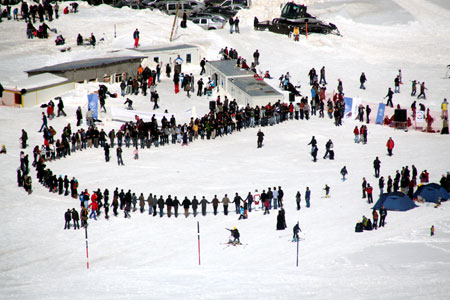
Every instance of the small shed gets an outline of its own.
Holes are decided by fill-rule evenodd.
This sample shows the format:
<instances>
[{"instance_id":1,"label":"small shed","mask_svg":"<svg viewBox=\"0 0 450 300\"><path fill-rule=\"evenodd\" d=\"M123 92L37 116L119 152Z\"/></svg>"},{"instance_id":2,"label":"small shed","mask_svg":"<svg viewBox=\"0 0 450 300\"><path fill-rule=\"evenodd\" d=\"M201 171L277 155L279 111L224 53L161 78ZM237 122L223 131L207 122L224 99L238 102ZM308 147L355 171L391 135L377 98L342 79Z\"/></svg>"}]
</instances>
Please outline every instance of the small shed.
<instances>
[{"instance_id":1,"label":"small shed","mask_svg":"<svg viewBox=\"0 0 450 300\"><path fill-rule=\"evenodd\" d=\"M254 73L248 70L242 69L236 67L236 60L218 60L216 61L207 61L205 65L206 76L210 77L214 81L216 86L223 90L227 91L229 90L228 85L228 80L232 78L247 77L253 77Z\"/></svg>"},{"instance_id":2,"label":"small shed","mask_svg":"<svg viewBox=\"0 0 450 300\"><path fill-rule=\"evenodd\" d=\"M192 64L199 65L201 60L200 55L200 50L197 46L186 44L177 45L171 46L154 48L148 47L142 47L130 49L139 52L144 55L148 57L147 60L151 63L161 63L164 65L168 63L172 64L179 54L186 64Z\"/></svg>"},{"instance_id":3,"label":"small shed","mask_svg":"<svg viewBox=\"0 0 450 300\"><path fill-rule=\"evenodd\" d=\"M250 106L265 105L270 102L273 103L279 100L284 100L283 94L279 92L268 84L263 80L257 80L254 76L254 72L236 67L236 63L235 60L219 60L217 61L208 61L205 66L206 76L211 78L219 89L219 92L223 92L226 96L236 100L241 105L246 106L248 103Z\"/></svg>"},{"instance_id":4,"label":"small shed","mask_svg":"<svg viewBox=\"0 0 450 300\"><path fill-rule=\"evenodd\" d=\"M51 99L75 88L75 83L65 78L49 73L44 73L28 78L21 81L10 84L5 84L3 96L0 100L0 105L5 106L28 107L48 102Z\"/></svg>"},{"instance_id":5,"label":"small shed","mask_svg":"<svg viewBox=\"0 0 450 300\"><path fill-rule=\"evenodd\" d=\"M67 78L72 81L80 83L91 81L97 81L113 83L121 81L123 77L127 77L136 75L138 67L147 56L123 56L121 57L104 57L81 60L68 62L26 71L29 76L45 73L50 73Z\"/></svg>"},{"instance_id":6,"label":"small shed","mask_svg":"<svg viewBox=\"0 0 450 300\"><path fill-rule=\"evenodd\" d=\"M279 92L272 87L263 80L258 80L252 76L253 77L244 77L230 78L227 87L228 87L227 92L231 99L236 99L240 106L246 106L247 104L252 107L259 106L266 106L269 102L273 104L279 100L283 100L284 98L283 94Z\"/></svg>"}]
</instances>

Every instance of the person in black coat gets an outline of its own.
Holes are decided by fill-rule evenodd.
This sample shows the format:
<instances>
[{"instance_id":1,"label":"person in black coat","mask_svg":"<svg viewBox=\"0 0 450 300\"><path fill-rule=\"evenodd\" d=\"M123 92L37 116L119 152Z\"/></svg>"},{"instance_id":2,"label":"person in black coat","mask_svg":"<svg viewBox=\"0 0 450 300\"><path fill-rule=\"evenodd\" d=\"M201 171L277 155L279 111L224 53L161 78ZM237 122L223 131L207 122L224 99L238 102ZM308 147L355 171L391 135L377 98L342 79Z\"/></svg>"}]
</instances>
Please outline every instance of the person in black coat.
<instances>
[{"instance_id":1,"label":"person in black coat","mask_svg":"<svg viewBox=\"0 0 450 300\"><path fill-rule=\"evenodd\" d=\"M185 213L185 214L186 219L189 215L189 208L191 205L191 201L186 197L185 197L182 203L182 205L184 209Z\"/></svg>"},{"instance_id":2,"label":"person in black coat","mask_svg":"<svg viewBox=\"0 0 450 300\"><path fill-rule=\"evenodd\" d=\"M385 207L383 206L382 206L379 211L380 221L378 228L379 227L384 227L385 223L385 220L387 215L387 211Z\"/></svg>"},{"instance_id":3,"label":"person in black coat","mask_svg":"<svg viewBox=\"0 0 450 300\"><path fill-rule=\"evenodd\" d=\"M80 220L79 215L75 208L73 208L71 212L71 214L74 226L74 230L79 229L80 229L79 220Z\"/></svg>"},{"instance_id":4,"label":"person in black coat","mask_svg":"<svg viewBox=\"0 0 450 300\"><path fill-rule=\"evenodd\" d=\"M284 209L280 209L278 213L277 219L277 223L276 228L278 230L283 230L287 227L286 224L285 217L285 213Z\"/></svg>"},{"instance_id":5,"label":"person in black coat","mask_svg":"<svg viewBox=\"0 0 450 300\"><path fill-rule=\"evenodd\" d=\"M206 199L205 200L205 196L204 195L200 201L202 211L202 215L205 216L206 216L207 210L207 204L211 203Z\"/></svg>"},{"instance_id":6,"label":"person in black coat","mask_svg":"<svg viewBox=\"0 0 450 300\"><path fill-rule=\"evenodd\" d=\"M160 217L163 217L164 211L165 202L162 196L161 195L157 202L158 204L160 215Z\"/></svg>"},{"instance_id":7,"label":"person in black coat","mask_svg":"<svg viewBox=\"0 0 450 300\"><path fill-rule=\"evenodd\" d=\"M263 143L264 138L264 134L260 129L257 134L257 148L261 148Z\"/></svg>"},{"instance_id":8,"label":"person in black coat","mask_svg":"<svg viewBox=\"0 0 450 300\"><path fill-rule=\"evenodd\" d=\"M175 196L172 202L172 205L174 209L174 214L177 219L178 216L178 208L181 204L179 200L178 201L177 196Z\"/></svg>"},{"instance_id":9,"label":"person in black coat","mask_svg":"<svg viewBox=\"0 0 450 300\"><path fill-rule=\"evenodd\" d=\"M239 214L240 212L240 206L242 199L238 194L239 193L236 193L233 201L231 202L235 203L236 214Z\"/></svg>"},{"instance_id":10,"label":"person in black coat","mask_svg":"<svg viewBox=\"0 0 450 300\"><path fill-rule=\"evenodd\" d=\"M109 162L110 156L110 148L108 143L107 142L104 146L105 161L108 162Z\"/></svg>"},{"instance_id":11,"label":"person in black coat","mask_svg":"<svg viewBox=\"0 0 450 300\"><path fill-rule=\"evenodd\" d=\"M193 211L194 218L195 216L196 218L197 212L197 211L199 203L198 198L197 200L196 196L194 196L192 201L191 203Z\"/></svg>"},{"instance_id":12,"label":"person in black coat","mask_svg":"<svg viewBox=\"0 0 450 300\"><path fill-rule=\"evenodd\" d=\"M375 172L375 177L378 178L379 178L380 174L380 168L381 162L378 157L379 156L377 156L373 163L374 168Z\"/></svg>"},{"instance_id":13,"label":"person in black coat","mask_svg":"<svg viewBox=\"0 0 450 300\"><path fill-rule=\"evenodd\" d=\"M72 219L72 215L70 209L66 209L68 210L66 211L64 216L65 218L65 224L64 229L70 229L70 223Z\"/></svg>"},{"instance_id":14,"label":"person in black coat","mask_svg":"<svg viewBox=\"0 0 450 300\"><path fill-rule=\"evenodd\" d=\"M317 160L318 148L315 144L312 148L311 154L313 158L313 161L316 162Z\"/></svg>"}]
</instances>

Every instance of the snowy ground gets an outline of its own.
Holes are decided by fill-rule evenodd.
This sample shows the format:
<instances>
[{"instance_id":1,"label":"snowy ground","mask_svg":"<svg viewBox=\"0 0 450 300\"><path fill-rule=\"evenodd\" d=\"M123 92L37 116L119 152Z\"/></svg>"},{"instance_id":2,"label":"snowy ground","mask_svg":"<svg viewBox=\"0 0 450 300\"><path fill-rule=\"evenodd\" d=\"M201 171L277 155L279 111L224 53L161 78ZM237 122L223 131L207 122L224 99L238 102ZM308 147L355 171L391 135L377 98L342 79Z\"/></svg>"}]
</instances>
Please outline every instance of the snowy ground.
<instances>
[{"instance_id":1,"label":"snowy ground","mask_svg":"<svg viewBox=\"0 0 450 300\"><path fill-rule=\"evenodd\" d=\"M40 126L40 108L18 109L0 107L0 143L8 147L8 155L1 155L0 196L0 298L7 299L312 299L446 299L450 293L450 209L446 202L439 209L425 203L408 212L389 212L385 229L359 234L354 233L354 225L363 215L370 216L370 206L361 198L360 185L363 176L375 187L378 181L373 177L372 161L377 155L382 160L382 176L392 175L403 166L413 164L421 171L427 168L432 182L438 182L442 174L450 170L448 136L410 131L406 132L369 124L368 145L354 144L352 130L358 122L346 120L344 126L336 128L329 119L289 122L263 129L265 136L264 148L256 149L256 128L213 140L195 142L188 147L170 146L141 151L139 161L132 160L131 149L124 152L125 167L117 167L114 155L109 165L104 162L102 150L97 149L76 153L67 159L49 163L49 167L57 173L78 177L81 189L121 188L147 194L207 197L241 194L281 185L285 192L287 231L275 231L276 212L263 216L261 210L251 213L248 220L237 221L236 214L213 216L211 207L206 217L158 218L134 212L131 219L115 218L90 222L89 231L90 270L86 270L84 231L63 231L65 209L79 206L76 200L51 194L38 184L33 172L33 193L30 197L16 185L16 169L19 164L19 138L21 128L27 130L31 145L42 144L42 137L37 132ZM344 37L312 35L296 44L285 36L253 31L251 25L255 14L261 20L274 17L279 13L279 1L253 0L254 5L250 10L240 12L241 35L229 35L228 30L205 31L189 23L187 30L179 29L176 43L192 43L200 46L208 59L214 59L222 46L236 48L242 56L250 59L254 50L259 48L262 71L269 70L275 78L288 71L303 84L302 93L309 96L307 74L310 68L326 66L330 92L336 87L338 78L343 79L345 95L362 97L365 102L376 104L383 99L400 67L403 73L402 93L394 96L394 103L408 108L413 99L409 96L410 80L427 81L428 95L425 105L438 113L443 98L450 96L449 80L443 79L450 57L450 7L446 1L346 1L309 1L311 13L337 25ZM66 36L68 45L74 45L78 31L87 37L93 31L98 39L103 35L106 41L94 49L73 47L71 52L61 53L55 48L53 35L49 40L26 40L24 22L0 22L0 32L9 32L0 40L0 80L3 84L24 78L26 70L73 59L93 57L132 46L132 33L137 26L141 30L141 46L155 46L168 43L173 19L158 12L116 9L106 6L92 7L80 2L80 13L64 16L50 25ZM199 116L208 110L206 98L185 98L183 94L173 95L171 80L164 79L158 88L161 98L161 109L176 114L178 123L188 121L186 110L195 105ZM86 104L86 93L98 88L92 82L64 95L67 117L49 121L59 134L68 121L75 127L75 109ZM319 142L319 156L323 155L325 142L331 138L335 145L336 161L320 160L315 164L311 161L308 143L313 134ZM295 195L298 190L303 194L308 185L312 191L312 208L295 211ZM296 245L290 242L291 228L298 220L302 229L299 268L295 267ZM224 247L228 234L225 228L238 226L245 247ZM136 109L152 111L148 99L139 96L134 99ZM110 121L110 114L101 114L104 130L117 129L121 124ZM385 142L390 135L396 142L393 158L386 156ZM201 266L197 266L197 220L201 229ZM359 76L363 71L368 78L366 91L359 90ZM346 164L350 178L345 182L340 181L339 171ZM322 198L324 184L331 185L331 199ZM123 105L120 100L108 99L107 108ZM429 227L435 225L437 235L429 238ZM194 75L199 78L199 67L191 66ZM114 40L113 24L117 24L117 36ZM275 79L268 82L276 87L279 82ZM377 187L373 198L379 197Z\"/></svg>"}]
</instances>

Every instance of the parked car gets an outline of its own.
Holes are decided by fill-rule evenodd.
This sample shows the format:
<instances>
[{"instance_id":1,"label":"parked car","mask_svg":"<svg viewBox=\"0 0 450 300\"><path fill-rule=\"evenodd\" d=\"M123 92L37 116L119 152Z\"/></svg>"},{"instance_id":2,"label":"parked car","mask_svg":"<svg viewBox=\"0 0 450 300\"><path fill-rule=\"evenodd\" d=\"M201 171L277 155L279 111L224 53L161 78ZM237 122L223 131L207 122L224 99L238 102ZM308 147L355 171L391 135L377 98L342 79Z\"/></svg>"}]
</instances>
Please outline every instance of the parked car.
<instances>
[{"instance_id":1,"label":"parked car","mask_svg":"<svg viewBox=\"0 0 450 300\"><path fill-rule=\"evenodd\" d=\"M234 17L237 13L238 11L230 8L224 7L218 7L210 6L203 10L202 13L204 13L214 15L219 15L224 17L227 19L230 17Z\"/></svg>"},{"instance_id":2,"label":"parked car","mask_svg":"<svg viewBox=\"0 0 450 300\"><path fill-rule=\"evenodd\" d=\"M133 9L145 9L146 7L145 5L137 0L122 0L117 2L116 2L113 6L117 8L125 7L129 7Z\"/></svg>"},{"instance_id":3,"label":"parked car","mask_svg":"<svg viewBox=\"0 0 450 300\"><path fill-rule=\"evenodd\" d=\"M206 15L200 16L198 15L189 19L195 24L198 25L203 28L209 30L222 29L226 23L227 21L223 17L215 15Z\"/></svg>"},{"instance_id":4,"label":"parked car","mask_svg":"<svg viewBox=\"0 0 450 300\"><path fill-rule=\"evenodd\" d=\"M193 0L183 0L179 2L178 1L174 1L162 2L162 8L161 6L157 7L168 14L176 14L178 3L180 6L178 10L180 15L184 12L185 12L189 15L193 13L202 11L205 7L204 3L202 2L197 1Z\"/></svg>"},{"instance_id":5,"label":"parked car","mask_svg":"<svg viewBox=\"0 0 450 300\"><path fill-rule=\"evenodd\" d=\"M214 6L227 7L234 9L245 8L249 8L251 4L251 0L205 0L206 7L210 6Z\"/></svg>"}]
</instances>

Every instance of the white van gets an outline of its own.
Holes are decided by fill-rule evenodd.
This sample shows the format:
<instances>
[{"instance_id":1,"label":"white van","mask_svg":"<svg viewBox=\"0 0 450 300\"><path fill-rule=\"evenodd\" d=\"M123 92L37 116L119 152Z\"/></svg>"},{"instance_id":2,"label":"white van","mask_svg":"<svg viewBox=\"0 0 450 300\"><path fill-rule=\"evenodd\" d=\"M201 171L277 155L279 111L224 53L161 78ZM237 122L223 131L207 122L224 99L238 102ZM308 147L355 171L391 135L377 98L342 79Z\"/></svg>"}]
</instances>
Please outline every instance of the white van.
<instances>
[{"instance_id":1,"label":"white van","mask_svg":"<svg viewBox=\"0 0 450 300\"><path fill-rule=\"evenodd\" d=\"M205 8L205 4L201 2L193 0L183 0L181 1L180 2L180 6L178 10L178 14L181 15L185 12L189 15L193 13L197 13L204 9ZM160 9L168 14L175 14L177 10L178 2L179 1L169 1L164 3L163 7L161 8Z\"/></svg>"}]
</instances>

